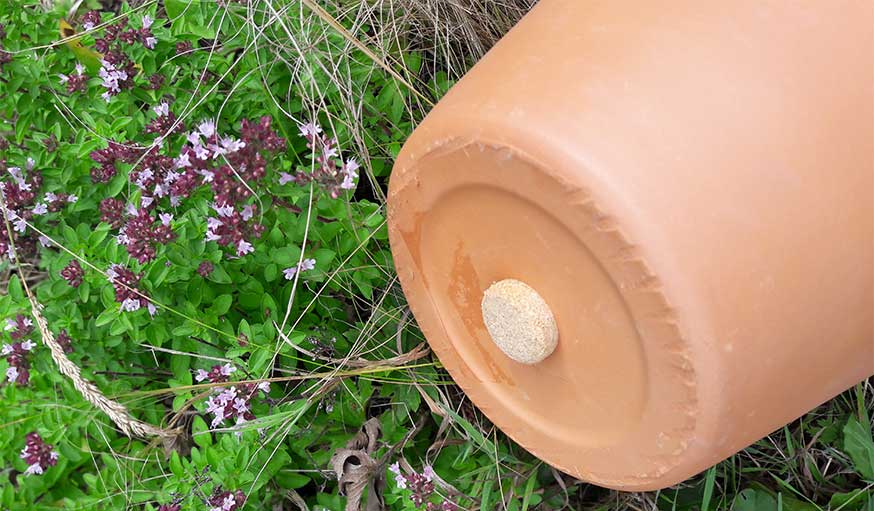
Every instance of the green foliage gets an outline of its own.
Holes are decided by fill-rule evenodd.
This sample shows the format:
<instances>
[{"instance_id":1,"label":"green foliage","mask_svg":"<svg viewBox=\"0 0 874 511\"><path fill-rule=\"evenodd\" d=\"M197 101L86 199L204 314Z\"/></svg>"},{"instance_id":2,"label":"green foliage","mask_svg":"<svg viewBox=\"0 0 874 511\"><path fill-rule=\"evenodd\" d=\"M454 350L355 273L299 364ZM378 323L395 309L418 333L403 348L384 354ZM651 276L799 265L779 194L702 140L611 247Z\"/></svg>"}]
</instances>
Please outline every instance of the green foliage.
<instances>
[{"instance_id":1,"label":"green foliage","mask_svg":"<svg viewBox=\"0 0 874 511\"><path fill-rule=\"evenodd\" d=\"M49 12L37 1L0 0L1 40L0 105L0 181L14 183L9 167L23 167L37 194L23 206L27 228L14 233L20 265L3 256L6 293L0 297L0 320L32 315L24 284L36 294L51 331L71 337L70 358L104 395L124 405L137 420L183 431L175 446L126 437L63 376L35 330L27 385L0 384L0 509L130 509L151 511L176 502L182 509L207 510L214 491L242 491L248 499L242 509L344 509L347 501L330 461L375 417L381 426L374 450L365 453L378 467L367 477L386 483L382 497L388 509L419 509L388 466L404 461L406 476L432 466L441 481L428 502L450 501L474 510L629 509L628 499L643 499L639 508L673 510L874 509L874 442L867 413L872 398L862 385L849 405L843 400L804 419L680 487L649 494L618 495L560 475L498 433L453 387L434 359L424 357L393 368L380 363L424 342L421 333L406 320L405 304L393 273L385 225L384 190L394 157L426 109L415 94L298 1L221 5L213 0L141 2L102 14L101 22L141 28L144 15L153 18L154 49L137 42L124 47L136 70L132 85L105 100L95 50L105 28L83 31L84 5L72 17L63 1ZM220 133L244 140L241 122L266 117L286 146L265 156L265 176L244 181L253 191L233 206L257 206L252 221L263 227L260 237L245 231L254 251L238 257L235 248L206 239L217 193L202 181L178 205L158 196L152 213L172 213L173 240L154 244L155 256L139 262L118 240L121 225L113 225L100 209L105 199L140 205L146 192L137 185L138 161L117 161L116 175L94 182L91 170L101 167L92 155L115 141L177 158L186 146L186 135L206 119L214 119ZM314 120L337 139L343 161L355 156L363 167L355 187L334 198L321 187L279 181L283 173L310 172L315 162L299 127ZM386 36L390 55L429 99L437 100L453 83L426 53L398 50L397 31L347 23L344 8L329 3L328 12L369 43ZM224 391L270 381L269 392L250 391L251 416L242 424L216 419L208 404ZM142 276L136 286L158 310L123 310L107 271L119 264ZM42 475L23 475L29 466L20 456L29 432L37 432L59 455ZM186 129L178 133L145 133L163 101ZM42 215L31 213L48 192L78 197ZM73 76L78 62L88 76L84 90L69 91L58 75ZM198 381L198 373L227 365L236 369L225 382ZM82 280L75 288L60 273L74 261L82 262ZM313 266L287 279L287 270L310 258ZM74 36L59 42L63 18ZM12 367L9 357L2 357L0 375ZM343 362L363 358L375 363L355 366ZM53 241L40 245L40 232Z\"/></svg>"}]
</instances>

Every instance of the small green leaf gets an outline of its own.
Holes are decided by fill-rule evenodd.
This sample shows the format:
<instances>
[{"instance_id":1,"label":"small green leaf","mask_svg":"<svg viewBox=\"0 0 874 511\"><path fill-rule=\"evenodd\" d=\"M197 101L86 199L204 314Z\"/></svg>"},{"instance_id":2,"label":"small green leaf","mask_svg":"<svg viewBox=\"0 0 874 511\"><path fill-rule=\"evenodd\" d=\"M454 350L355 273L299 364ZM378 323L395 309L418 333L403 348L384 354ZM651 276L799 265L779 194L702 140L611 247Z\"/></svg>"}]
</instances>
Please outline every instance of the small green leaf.
<instances>
[{"instance_id":1,"label":"small green leaf","mask_svg":"<svg viewBox=\"0 0 874 511\"><path fill-rule=\"evenodd\" d=\"M192 432L194 441L200 446L205 448L213 444L212 436L206 423L201 416L198 415L194 417L192 424Z\"/></svg>"},{"instance_id":2,"label":"small green leaf","mask_svg":"<svg viewBox=\"0 0 874 511\"><path fill-rule=\"evenodd\" d=\"M735 511L777 511L777 506L776 499L766 491L758 489L748 488L739 493L734 500L732 508Z\"/></svg>"},{"instance_id":3,"label":"small green leaf","mask_svg":"<svg viewBox=\"0 0 874 511\"><path fill-rule=\"evenodd\" d=\"M18 274L13 274L9 279L7 287L7 292L15 301L19 301L24 299L24 294Z\"/></svg>"},{"instance_id":4,"label":"small green leaf","mask_svg":"<svg viewBox=\"0 0 874 511\"><path fill-rule=\"evenodd\" d=\"M176 476L180 477L184 476L184 470L181 459L177 451L174 450L171 455L170 462L170 469Z\"/></svg>"},{"instance_id":5,"label":"small green leaf","mask_svg":"<svg viewBox=\"0 0 874 511\"><path fill-rule=\"evenodd\" d=\"M192 0L165 0L164 5L165 11L168 17L172 21L182 21L177 19L185 13L187 9L191 9Z\"/></svg>"},{"instance_id":6,"label":"small green leaf","mask_svg":"<svg viewBox=\"0 0 874 511\"><path fill-rule=\"evenodd\" d=\"M227 313L233 301L232 295L228 294L218 296L214 301L210 309L214 314L218 315L222 315Z\"/></svg>"},{"instance_id":7,"label":"small green leaf","mask_svg":"<svg viewBox=\"0 0 874 511\"><path fill-rule=\"evenodd\" d=\"M872 430L870 424L864 424L857 420L855 416L851 416L843 430L844 438L844 451L849 455L852 460L856 470L863 478L870 481L874 481L874 439L872 439Z\"/></svg>"},{"instance_id":8,"label":"small green leaf","mask_svg":"<svg viewBox=\"0 0 874 511\"><path fill-rule=\"evenodd\" d=\"M110 323L114 322L118 317L118 312L114 309L106 309L98 316L95 322L96 326L103 326Z\"/></svg>"},{"instance_id":9,"label":"small green leaf","mask_svg":"<svg viewBox=\"0 0 874 511\"><path fill-rule=\"evenodd\" d=\"M224 268L220 265L216 264L213 270L208 277L212 282L227 284L232 282L231 278Z\"/></svg>"}]
</instances>

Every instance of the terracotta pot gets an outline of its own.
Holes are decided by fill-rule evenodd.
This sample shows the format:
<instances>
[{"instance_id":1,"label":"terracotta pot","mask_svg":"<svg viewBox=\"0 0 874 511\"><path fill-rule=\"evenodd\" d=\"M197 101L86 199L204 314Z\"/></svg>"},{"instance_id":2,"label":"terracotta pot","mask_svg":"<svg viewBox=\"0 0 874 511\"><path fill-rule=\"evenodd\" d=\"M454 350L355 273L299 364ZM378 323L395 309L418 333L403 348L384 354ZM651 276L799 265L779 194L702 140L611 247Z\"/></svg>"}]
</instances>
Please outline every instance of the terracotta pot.
<instances>
[{"instance_id":1,"label":"terracotta pot","mask_svg":"<svg viewBox=\"0 0 874 511\"><path fill-rule=\"evenodd\" d=\"M657 489L679 482L730 455L874 373L872 276L874 237L874 155L872 50L874 23L870 2L753 0L700 2L542 0L433 110L404 146L391 177L389 201L390 236L398 273L414 315L437 355L458 383L494 423L532 453L569 474L603 486L629 490ZM540 362L520 363L508 356L486 327L482 312L488 309L504 333L520 332L517 342L548 340L511 301L483 304L485 290L508 278L523 283L547 304L558 330L557 347Z\"/></svg>"}]
</instances>

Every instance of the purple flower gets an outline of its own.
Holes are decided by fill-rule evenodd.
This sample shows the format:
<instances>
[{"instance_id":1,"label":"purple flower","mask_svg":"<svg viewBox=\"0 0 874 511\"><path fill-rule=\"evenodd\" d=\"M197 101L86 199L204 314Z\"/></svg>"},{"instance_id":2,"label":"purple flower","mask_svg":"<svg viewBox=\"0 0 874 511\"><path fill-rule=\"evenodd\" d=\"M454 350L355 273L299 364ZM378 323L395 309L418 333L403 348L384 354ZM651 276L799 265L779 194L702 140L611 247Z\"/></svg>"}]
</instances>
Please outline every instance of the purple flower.
<instances>
[{"instance_id":1,"label":"purple flower","mask_svg":"<svg viewBox=\"0 0 874 511\"><path fill-rule=\"evenodd\" d=\"M210 275L214 268L212 262L208 261L204 261L200 263L197 269L198 274L205 278Z\"/></svg>"},{"instance_id":2,"label":"purple flower","mask_svg":"<svg viewBox=\"0 0 874 511\"><path fill-rule=\"evenodd\" d=\"M61 329L59 333L56 337L57 342L65 353L71 353L73 350L72 344L72 340L69 335L66 329Z\"/></svg>"},{"instance_id":3,"label":"purple flower","mask_svg":"<svg viewBox=\"0 0 874 511\"><path fill-rule=\"evenodd\" d=\"M434 491L434 485L433 480L436 475L431 466L425 466L421 473L402 474L397 463L390 467L391 471L396 474L395 480L399 488L409 489L411 492L411 499L416 508L420 507L429 500ZM428 511L435 509L431 503L428 503Z\"/></svg>"},{"instance_id":4,"label":"purple flower","mask_svg":"<svg viewBox=\"0 0 874 511\"><path fill-rule=\"evenodd\" d=\"M313 163L312 170L306 169L300 169L293 175L280 173L280 184L284 184L292 180L301 185L314 182L324 188L332 198L338 198L342 190L347 190L355 187L354 180L358 175L359 164L353 158L343 163L338 160L339 152L336 139L323 134L321 128L313 122L300 126L300 131L307 141L307 147L312 150Z\"/></svg>"},{"instance_id":5,"label":"purple flower","mask_svg":"<svg viewBox=\"0 0 874 511\"><path fill-rule=\"evenodd\" d=\"M123 266L115 264L107 272L115 290L115 298L117 303L121 304L121 310L126 311L135 311L142 307L146 307L150 302L149 298L139 289L138 285L142 275L138 275Z\"/></svg>"},{"instance_id":6,"label":"purple flower","mask_svg":"<svg viewBox=\"0 0 874 511\"><path fill-rule=\"evenodd\" d=\"M29 353L36 346L34 342L28 339L22 342L16 342L12 344L4 344L0 350L0 356L6 357L9 365L6 371L6 376L9 382L21 385L26 385L29 380ZM29 327L24 330L15 330L20 335L24 335L30 332ZM18 337L13 334L13 338Z\"/></svg>"},{"instance_id":7,"label":"purple flower","mask_svg":"<svg viewBox=\"0 0 874 511\"><path fill-rule=\"evenodd\" d=\"M70 286L77 288L82 283L84 275L84 271L77 260L73 259L66 267L61 270L60 276L66 280Z\"/></svg>"},{"instance_id":8,"label":"purple flower","mask_svg":"<svg viewBox=\"0 0 874 511\"><path fill-rule=\"evenodd\" d=\"M201 160L206 160L210 158L211 154L209 150L202 145L198 144L193 147L194 154L197 158Z\"/></svg>"},{"instance_id":9,"label":"purple flower","mask_svg":"<svg viewBox=\"0 0 874 511\"><path fill-rule=\"evenodd\" d=\"M186 41L177 42L175 48L177 55L186 53L192 51L193 47L192 43L186 40Z\"/></svg>"},{"instance_id":10,"label":"purple flower","mask_svg":"<svg viewBox=\"0 0 874 511\"><path fill-rule=\"evenodd\" d=\"M207 503L210 507L209 511L236 511L244 505L246 501L246 495L240 490L230 491L226 491L220 486L215 488L211 496L207 499Z\"/></svg>"},{"instance_id":11,"label":"purple flower","mask_svg":"<svg viewBox=\"0 0 874 511\"><path fill-rule=\"evenodd\" d=\"M142 264L152 261L157 255L156 244L169 244L176 236L169 225L169 220L173 220L171 214L164 224L165 216L156 226L156 219L144 208L140 208L126 223L120 236L129 254ZM143 197L142 200L148 199L147 205L151 203L152 198Z\"/></svg>"},{"instance_id":12,"label":"purple flower","mask_svg":"<svg viewBox=\"0 0 874 511\"><path fill-rule=\"evenodd\" d=\"M37 203L34 207L32 211L34 215L43 215L47 213L48 212L48 208L46 204L42 203Z\"/></svg>"},{"instance_id":13,"label":"purple flower","mask_svg":"<svg viewBox=\"0 0 874 511\"><path fill-rule=\"evenodd\" d=\"M87 88L88 76L84 74L85 69L81 63L77 63L75 68L76 74L71 75L59 74L61 83L66 85L67 91L71 93L76 92L84 92Z\"/></svg>"},{"instance_id":14,"label":"purple flower","mask_svg":"<svg viewBox=\"0 0 874 511\"><path fill-rule=\"evenodd\" d=\"M225 420L232 420L236 424L241 424L256 419L251 410L251 401L258 392L267 392L262 385L245 383L219 390L207 400L205 412L213 415L210 427L215 428L221 425Z\"/></svg>"},{"instance_id":15,"label":"purple flower","mask_svg":"<svg viewBox=\"0 0 874 511\"><path fill-rule=\"evenodd\" d=\"M51 466L56 465L59 455L52 446L44 442L44 441L37 432L32 432L26 435L26 441L25 446L19 457L24 460L28 465L25 475L37 475L42 474Z\"/></svg>"},{"instance_id":16,"label":"purple flower","mask_svg":"<svg viewBox=\"0 0 874 511\"><path fill-rule=\"evenodd\" d=\"M221 148L225 151L222 154L234 153L246 147L246 143L240 140L236 139L232 137L222 137L220 141Z\"/></svg>"},{"instance_id":17,"label":"purple flower","mask_svg":"<svg viewBox=\"0 0 874 511\"><path fill-rule=\"evenodd\" d=\"M21 314L16 314L15 318L11 318L7 319L7 323L5 329L6 331L10 331L10 337L15 340L21 339L27 336L32 332L33 328L32 329L33 324L31 319Z\"/></svg>"},{"instance_id":18,"label":"purple flower","mask_svg":"<svg viewBox=\"0 0 874 511\"><path fill-rule=\"evenodd\" d=\"M127 298L122 301L120 308L123 311L133 312L134 311L139 310L141 306L139 298Z\"/></svg>"},{"instance_id":19,"label":"purple flower","mask_svg":"<svg viewBox=\"0 0 874 511\"><path fill-rule=\"evenodd\" d=\"M91 30L100 23L100 15L98 11L93 10L88 12L83 16L82 21L82 28L86 31Z\"/></svg>"},{"instance_id":20,"label":"purple flower","mask_svg":"<svg viewBox=\"0 0 874 511\"><path fill-rule=\"evenodd\" d=\"M214 365L209 372L202 369L198 369L195 374L195 380L199 382L207 380L211 383L221 383L229 381L229 376L236 371L236 368L228 363L221 365Z\"/></svg>"}]
</instances>

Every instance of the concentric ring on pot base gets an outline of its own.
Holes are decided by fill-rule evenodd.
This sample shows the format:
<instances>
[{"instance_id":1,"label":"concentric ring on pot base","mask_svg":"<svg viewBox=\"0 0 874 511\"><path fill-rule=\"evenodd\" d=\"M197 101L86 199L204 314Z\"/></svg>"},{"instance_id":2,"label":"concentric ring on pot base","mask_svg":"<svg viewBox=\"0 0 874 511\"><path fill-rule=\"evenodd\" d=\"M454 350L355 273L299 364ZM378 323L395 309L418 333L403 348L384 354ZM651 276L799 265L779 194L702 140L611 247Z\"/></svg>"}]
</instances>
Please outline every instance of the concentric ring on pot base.
<instances>
[{"instance_id":1,"label":"concentric ring on pot base","mask_svg":"<svg viewBox=\"0 0 874 511\"><path fill-rule=\"evenodd\" d=\"M509 436L541 458L573 475L607 486L642 487L671 470L694 430L696 413L695 376L674 316L656 279L613 223L596 205L581 183L571 183L529 157L496 144L451 140L412 162L400 157L390 189L389 231L400 279L417 321L443 364L476 404ZM556 351L537 365L520 364L505 356L492 341L484 325L480 307L485 288L502 279L517 279L529 285L550 305L560 332ZM635 446L619 455L613 447L619 444Z\"/></svg>"}]
</instances>

